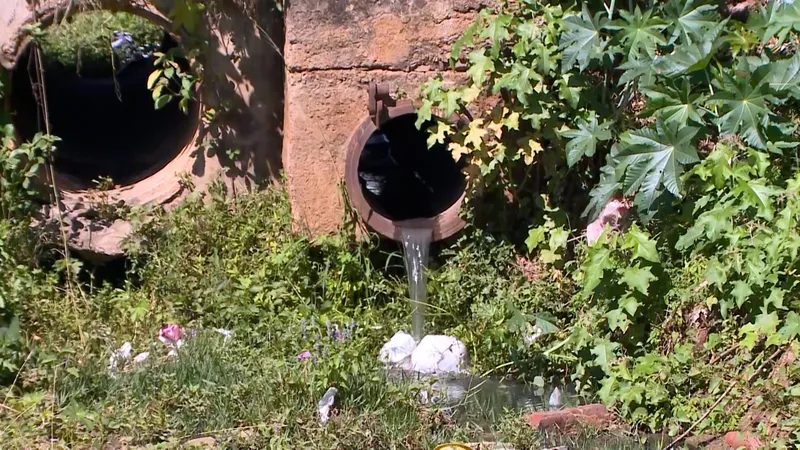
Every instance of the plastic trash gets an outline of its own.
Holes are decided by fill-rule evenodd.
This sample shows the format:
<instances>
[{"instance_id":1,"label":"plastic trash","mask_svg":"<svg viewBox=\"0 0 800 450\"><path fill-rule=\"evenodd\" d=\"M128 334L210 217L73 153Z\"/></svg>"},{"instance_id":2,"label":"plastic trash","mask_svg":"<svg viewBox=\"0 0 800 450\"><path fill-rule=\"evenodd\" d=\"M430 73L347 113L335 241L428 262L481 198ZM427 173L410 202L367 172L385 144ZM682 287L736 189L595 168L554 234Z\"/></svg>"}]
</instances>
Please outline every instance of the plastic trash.
<instances>
[{"instance_id":1,"label":"plastic trash","mask_svg":"<svg viewBox=\"0 0 800 450\"><path fill-rule=\"evenodd\" d=\"M119 349L115 350L109 358L109 364L108 368L109 372L113 375L122 364L131 357L132 348L132 344L129 342L125 342Z\"/></svg>"},{"instance_id":2,"label":"plastic trash","mask_svg":"<svg viewBox=\"0 0 800 450\"><path fill-rule=\"evenodd\" d=\"M537 325L531 325L529 324L527 332L523 337L525 344L529 346L533 344L536 340L544 334L543 330Z\"/></svg>"},{"instance_id":3,"label":"plastic trash","mask_svg":"<svg viewBox=\"0 0 800 450\"><path fill-rule=\"evenodd\" d=\"M628 201L619 199L611 199L604 207L596 219L587 226L586 233L587 244L591 245L596 242L602 233L606 225L610 226L613 231L621 228L630 208L630 204Z\"/></svg>"},{"instance_id":4,"label":"plastic trash","mask_svg":"<svg viewBox=\"0 0 800 450\"><path fill-rule=\"evenodd\" d=\"M177 355L177 350L183 345L183 331L179 325L175 324L167 324L160 327L158 339L163 343L168 346L169 350L167 356L173 357Z\"/></svg>"},{"instance_id":5,"label":"plastic trash","mask_svg":"<svg viewBox=\"0 0 800 450\"><path fill-rule=\"evenodd\" d=\"M560 407L561 405L561 393L558 387L556 387L551 394L549 398L548 405L549 403L550 408L555 409Z\"/></svg>"},{"instance_id":6,"label":"plastic trash","mask_svg":"<svg viewBox=\"0 0 800 450\"><path fill-rule=\"evenodd\" d=\"M137 354L133 359L133 363L136 364L140 364L146 361L149 357L149 352L144 352Z\"/></svg>"},{"instance_id":7,"label":"plastic trash","mask_svg":"<svg viewBox=\"0 0 800 450\"><path fill-rule=\"evenodd\" d=\"M232 336L232 331L226 329L218 328L214 330L223 336L223 343L227 343Z\"/></svg>"},{"instance_id":8,"label":"plastic trash","mask_svg":"<svg viewBox=\"0 0 800 450\"><path fill-rule=\"evenodd\" d=\"M330 387L318 403L318 411L320 418L320 423L324 425L328 421L330 414L330 409L333 405L335 401L335 396L339 391L334 387Z\"/></svg>"},{"instance_id":9,"label":"plastic trash","mask_svg":"<svg viewBox=\"0 0 800 450\"><path fill-rule=\"evenodd\" d=\"M424 374L462 374L468 372L468 359L467 350L465 344L456 338L443 335L428 335L423 338L414 350L411 356L411 370Z\"/></svg>"},{"instance_id":10,"label":"plastic trash","mask_svg":"<svg viewBox=\"0 0 800 450\"><path fill-rule=\"evenodd\" d=\"M444 443L446 444L441 444L437 446L434 450L472 450L472 448L466 445L459 443Z\"/></svg>"},{"instance_id":11,"label":"plastic trash","mask_svg":"<svg viewBox=\"0 0 800 450\"><path fill-rule=\"evenodd\" d=\"M379 359L385 364L391 367L401 368L409 371L411 367L411 357L416 347L416 343L414 339L411 335L399 330L381 349L379 355Z\"/></svg>"}]
</instances>

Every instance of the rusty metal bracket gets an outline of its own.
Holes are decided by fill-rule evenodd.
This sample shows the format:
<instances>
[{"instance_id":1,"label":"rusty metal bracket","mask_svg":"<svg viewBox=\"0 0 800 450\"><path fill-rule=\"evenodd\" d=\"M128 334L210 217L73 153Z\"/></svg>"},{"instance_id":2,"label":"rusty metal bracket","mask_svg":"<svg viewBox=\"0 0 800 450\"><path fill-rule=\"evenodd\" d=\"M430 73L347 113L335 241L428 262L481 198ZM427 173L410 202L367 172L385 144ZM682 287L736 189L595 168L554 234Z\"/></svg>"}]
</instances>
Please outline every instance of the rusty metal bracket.
<instances>
[{"instance_id":1,"label":"rusty metal bracket","mask_svg":"<svg viewBox=\"0 0 800 450\"><path fill-rule=\"evenodd\" d=\"M394 102L390 95L390 91L388 85L382 84L379 85L373 82L369 84L368 111L371 119L376 126L379 127L381 122L382 117L386 114L388 107L393 106Z\"/></svg>"},{"instance_id":2,"label":"rusty metal bracket","mask_svg":"<svg viewBox=\"0 0 800 450\"><path fill-rule=\"evenodd\" d=\"M385 84L378 84L371 82L368 89L368 111L371 121L378 127L389 118L392 117L391 109L396 108L404 108L413 107L413 102L410 100L396 100L391 96L389 86Z\"/></svg>"}]
</instances>

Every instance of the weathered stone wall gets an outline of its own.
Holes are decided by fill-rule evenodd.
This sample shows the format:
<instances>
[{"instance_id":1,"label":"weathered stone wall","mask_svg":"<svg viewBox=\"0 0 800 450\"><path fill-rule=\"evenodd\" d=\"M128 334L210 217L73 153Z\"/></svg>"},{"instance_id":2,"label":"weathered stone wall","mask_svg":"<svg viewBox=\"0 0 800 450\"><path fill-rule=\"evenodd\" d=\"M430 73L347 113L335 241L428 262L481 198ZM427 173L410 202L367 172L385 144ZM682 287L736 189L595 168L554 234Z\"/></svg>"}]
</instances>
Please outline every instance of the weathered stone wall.
<instances>
[{"instance_id":1,"label":"weathered stone wall","mask_svg":"<svg viewBox=\"0 0 800 450\"><path fill-rule=\"evenodd\" d=\"M202 189L221 175L232 193L280 178L281 162L284 71L280 51L284 36L282 18L271 3L254 0L230 0L217 3L219 7L209 14L197 34L206 38L210 44L205 54L200 56L204 71L203 84L199 93L204 105L197 117L198 128L191 142L167 165L143 180L130 185L117 187L100 195L71 188L69 178L57 176L56 182L61 191L70 244L76 249L92 257L116 256L121 254L120 241L130 230L130 225L121 220L106 220L98 217L94 210L98 202L114 203L121 201L129 205L160 204L168 207L177 204L186 194L181 179L187 174L197 189ZM66 0L23 0L9 1L1 0L0 5L0 66L13 71L18 58L27 50L27 38L23 30L25 25L40 21L47 26L63 17L68 10L73 14L81 9L83 2ZM172 25L168 17L173 5L173 0L92 0L104 9L128 11L143 16L171 30ZM225 112L213 124L201 125L200 117L206 107ZM56 207L45 211L45 220L59 216ZM238 156L230 160L225 149L238 149ZM217 145L207 145L215 140ZM179 40L188 38L178 35Z\"/></svg>"},{"instance_id":2,"label":"weathered stone wall","mask_svg":"<svg viewBox=\"0 0 800 450\"><path fill-rule=\"evenodd\" d=\"M367 89L369 82L385 83L414 97L421 83L447 69L451 43L458 38L485 2L481 0L295 0L286 10L285 24L286 30L285 59L287 67L285 129L283 161L295 220L300 228L315 233L333 231L342 221L342 206L338 186L342 182L345 163L345 146L353 130L367 117Z\"/></svg>"}]
</instances>

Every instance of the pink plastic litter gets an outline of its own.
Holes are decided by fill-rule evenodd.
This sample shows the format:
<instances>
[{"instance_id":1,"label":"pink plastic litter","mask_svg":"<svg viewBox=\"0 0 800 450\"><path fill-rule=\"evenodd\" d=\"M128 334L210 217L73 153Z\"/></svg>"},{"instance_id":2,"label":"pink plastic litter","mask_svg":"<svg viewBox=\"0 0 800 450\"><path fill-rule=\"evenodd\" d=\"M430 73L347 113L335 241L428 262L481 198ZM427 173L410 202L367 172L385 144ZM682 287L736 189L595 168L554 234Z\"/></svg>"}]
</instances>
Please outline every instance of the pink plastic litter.
<instances>
[{"instance_id":1,"label":"pink plastic litter","mask_svg":"<svg viewBox=\"0 0 800 450\"><path fill-rule=\"evenodd\" d=\"M587 241L590 246L598 240L606 225L610 225L612 230L618 230L622 224L623 219L627 214L630 208L630 204L627 200L616 198L609 201L604 207L597 218L587 226L586 235Z\"/></svg>"}]
</instances>

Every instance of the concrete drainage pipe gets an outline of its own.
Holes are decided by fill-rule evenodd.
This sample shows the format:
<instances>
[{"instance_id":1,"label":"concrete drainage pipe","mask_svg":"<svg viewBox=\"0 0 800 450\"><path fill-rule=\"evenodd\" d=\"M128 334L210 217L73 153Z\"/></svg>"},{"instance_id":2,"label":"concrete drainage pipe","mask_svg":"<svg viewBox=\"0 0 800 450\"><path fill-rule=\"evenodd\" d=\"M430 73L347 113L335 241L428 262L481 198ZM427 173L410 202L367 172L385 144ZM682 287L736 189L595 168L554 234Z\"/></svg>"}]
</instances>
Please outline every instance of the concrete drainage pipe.
<instances>
[{"instance_id":1,"label":"concrete drainage pipe","mask_svg":"<svg viewBox=\"0 0 800 450\"><path fill-rule=\"evenodd\" d=\"M198 127L197 104L192 105L187 115L181 112L175 100L157 111L154 107L152 96L146 85L148 77L154 69L151 58L132 63L116 76L88 77L62 70L49 70L45 72L46 97L52 133L61 139L54 158L58 187L68 191L78 191L95 187L98 179L109 178L117 186L131 186L144 181L174 160L191 144ZM38 79L29 51L18 60L12 76L12 109L15 113L14 123L22 141L28 141L39 131L44 120L31 83ZM171 39L165 39L168 45L172 44Z\"/></svg>"},{"instance_id":2,"label":"concrete drainage pipe","mask_svg":"<svg viewBox=\"0 0 800 450\"><path fill-rule=\"evenodd\" d=\"M418 228L424 227L433 229L433 241L442 240L455 234L466 225L459 215L459 209L463 201L466 184L462 162L455 162L447 148L447 143L428 148L426 125L419 130L414 126L417 118L413 106L409 103L386 108L383 112L377 110L375 116L365 119L352 135L347 145L345 176L346 188L354 207L370 228L384 236L396 240L402 240L401 229L405 227Z\"/></svg>"}]
</instances>

